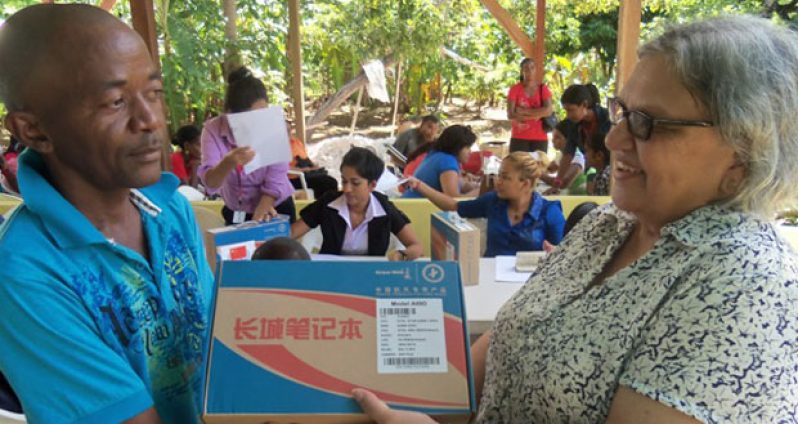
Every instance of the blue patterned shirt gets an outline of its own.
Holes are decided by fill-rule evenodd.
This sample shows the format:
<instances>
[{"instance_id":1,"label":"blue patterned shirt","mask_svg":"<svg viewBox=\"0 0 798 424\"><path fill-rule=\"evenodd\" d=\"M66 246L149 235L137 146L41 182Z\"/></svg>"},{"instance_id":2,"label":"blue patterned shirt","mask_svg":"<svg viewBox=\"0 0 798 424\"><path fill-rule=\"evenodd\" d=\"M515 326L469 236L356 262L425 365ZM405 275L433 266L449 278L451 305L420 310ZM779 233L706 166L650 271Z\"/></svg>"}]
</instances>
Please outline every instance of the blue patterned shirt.
<instances>
[{"instance_id":1,"label":"blue patterned shirt","mask_svg":"<svg viewBox=\"0 0 798 424\"><path fill-rule=\"evenodd\" d=\"M20 157L19 180L25 201L0 228L0 312L0 368L18 395L29 421L47 423L104 423L124 421L154 406L165 423L198 423L199 419L213 279L203 253L202 241L188 201L175 191L179 181L167 173L155 185L131 192L131 201L138 207L150 253L149 261L133 250L105 238L94 226L47 181L41 156L30 150Z\"/></svg>"},{"instance_id":2,"label":"blue patterned shirt","mask_svg":"<svg viewBox=\"0 0 798 424\"><path fill-rule=\"evenodd\" d=\"M653 249L597 286L590 285L633 229L634 219L611 204L594 210L571 233L522 288L499 312L489 350L484 393L478 423L604 423L615 392L622 385L706 423L798 423L798 256L771 224L752 216L708 205L664 227Z\"/></svg>"}]
</instances>

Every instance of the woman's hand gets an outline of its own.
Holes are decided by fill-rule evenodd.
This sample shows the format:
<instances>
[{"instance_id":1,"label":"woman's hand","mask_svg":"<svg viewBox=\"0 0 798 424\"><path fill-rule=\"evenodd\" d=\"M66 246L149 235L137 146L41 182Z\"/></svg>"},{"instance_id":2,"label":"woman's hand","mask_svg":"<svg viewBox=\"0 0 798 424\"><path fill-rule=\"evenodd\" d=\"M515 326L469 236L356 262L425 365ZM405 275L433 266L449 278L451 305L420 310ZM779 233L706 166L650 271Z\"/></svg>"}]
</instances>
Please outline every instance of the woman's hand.
<instances>
[{"instance_id":1,"label":"woman's hand","mask_svg":"<svg viewBox=\"0 0 798 424\"><path fill-rule=\"evenodd\" d=\"M387 255L387 259L390 261L404 261L409 260L407 253L401 250L392 250L394 251L390 251Z\"/></svg>"},{"instance_id":2,"label":"woman's hand","mask_svg":"<svg viewBox=\"0 0 798 424\"><path fill-rule=\"evenodd\" d=\"M430 417L420 413L405 411L392 410L383 402L372 393L363 389L355 389L352 393L354 398L366 414L378 424L435 424L436 422Z\"/></svg>"},{"instance_id":3,"label":"woman's hand","mask_svg":"<svg viewBox=\"0 0 798 424\"><path fill-rule=\"evenodd\" d=\"M231 150L221 160L229 164L233 167L241 166L245 165L253 160L256 154L254 150L247 146L242 147L238 147Z\"/></svg>"},{"instance_id":4,"label":"woman's hand","mask_svg":"<svg viewBox=\"0 0 798 424\"><path fill-rule=\"evenodd\" d=\"M258 205L253 213L252 220L257 221L268 221L277 216L277 212L273 206L275 199L267 195L263 195Z\"/></svg>"},{"instance_id":5,"label":"woman's hand","mask_svg":"<svg viewBox=\"0 0 798 424\"><path fill-rule=\"evenodd\" d=\"M419 187L424 183L416 178L412 176L407 178L407 180L403 185L403 186L405 190L412 189L418 191Z\"/></svg>"}]
</instances>

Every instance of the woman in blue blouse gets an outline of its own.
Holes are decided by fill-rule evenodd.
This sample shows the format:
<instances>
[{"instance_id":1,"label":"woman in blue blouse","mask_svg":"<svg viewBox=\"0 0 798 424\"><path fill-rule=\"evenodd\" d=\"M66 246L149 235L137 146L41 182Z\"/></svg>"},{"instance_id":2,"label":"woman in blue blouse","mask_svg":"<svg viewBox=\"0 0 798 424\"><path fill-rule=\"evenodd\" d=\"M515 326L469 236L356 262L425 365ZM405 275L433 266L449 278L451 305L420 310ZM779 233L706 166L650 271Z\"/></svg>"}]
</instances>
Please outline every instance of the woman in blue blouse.
<instances>
[{"instance_id":1,"label":"woman in blue blouse","mask_svg":"<svg viewBox=\"0 0 798 424\"><path fill-rule=\"evenodd\" d=\"M484 194L473 200L457 201L453 198L431 187L420 179L412 179L408 185L443 210L456 211L464 218L487 218L487 242L486 257L493 257L497 255L514 255L519 251L543 250L544 241L556 246L562 240L565 222L560 201L549 201L534 191L537 180L547 169L548 161L543 153L513 152L502 161L499 177L496 182L496 190Z\"/></svg>"},{"instance_id":2,"label":"woman in blue blouse","mask_svg":"<svg viewBox=\"0 0 798 424\"><path fill-rule=\"evenodd\" d=\"M474 196L478 193L479 187L468 182L461 181L460 174L460 166L467 161L471 148L477 138L470 128L462 125L453 125L445 129L433 146L430 152L415 171L414 177L435 189L451 197L468 196ZM411 189L406 191L402 197L409 198L419 198L423 195Z\"/></svg>"}]
</instances>

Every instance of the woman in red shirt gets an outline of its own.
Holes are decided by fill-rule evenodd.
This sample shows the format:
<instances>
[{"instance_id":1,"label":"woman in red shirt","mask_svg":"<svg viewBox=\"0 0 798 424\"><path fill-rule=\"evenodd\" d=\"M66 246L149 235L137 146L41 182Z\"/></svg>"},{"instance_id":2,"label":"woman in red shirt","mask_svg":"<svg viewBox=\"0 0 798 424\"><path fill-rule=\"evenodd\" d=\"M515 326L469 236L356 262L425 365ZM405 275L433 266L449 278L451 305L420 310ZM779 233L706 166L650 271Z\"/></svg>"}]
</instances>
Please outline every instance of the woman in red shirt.
<instances>
[{"instance_id":1,"label":"woman in red shirt","mask_svg":"<svg viewBox=\"0 0 798 424\"><path fill-rule=\"evenodd\" d=\"M548 141L547 136L542 126L541 118L548 116L552 113L551 102L551 93L546 85L535 79L535 65L533 59L525 58L521 63L520 81L511 87L508 94L507 116L512 124L510 147L510 152L519 151L546 151L548 147Z\"/></svg>"}]
</instances>

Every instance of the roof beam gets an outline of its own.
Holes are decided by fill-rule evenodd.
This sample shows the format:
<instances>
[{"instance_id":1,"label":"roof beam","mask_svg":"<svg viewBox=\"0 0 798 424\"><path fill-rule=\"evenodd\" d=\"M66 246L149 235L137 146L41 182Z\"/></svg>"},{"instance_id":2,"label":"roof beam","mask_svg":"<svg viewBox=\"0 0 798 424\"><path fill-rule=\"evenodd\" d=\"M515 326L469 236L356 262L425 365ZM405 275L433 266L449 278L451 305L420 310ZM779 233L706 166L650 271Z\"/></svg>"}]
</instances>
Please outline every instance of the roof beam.
<instances>
[{"instance_id":1,"label":"roof beam","mask_svg":"<svg viewBox=\"0 0 798 424\"><path fill-rule=\"evenodd\" d=\"M534 57L535 53L534 45L525 32L519 26L512 17L509 12L500 5L497 0L479 0L488 10L505 30L510 37L519 47L523 52L526 57Z\"/></svg>"},{"instance_id":2,"label":"roof beam","mask_svg":"<svg viewBox=\"0 0 798 424\"><path fill-rule=\"evenodd\" d=\"M623 86L631 74L637 62L637 50L640 36L641 16L642 11L641 0L621 0L619 13L616 76L616 94L619 94Z\"/></svg>"}]
</instances>

